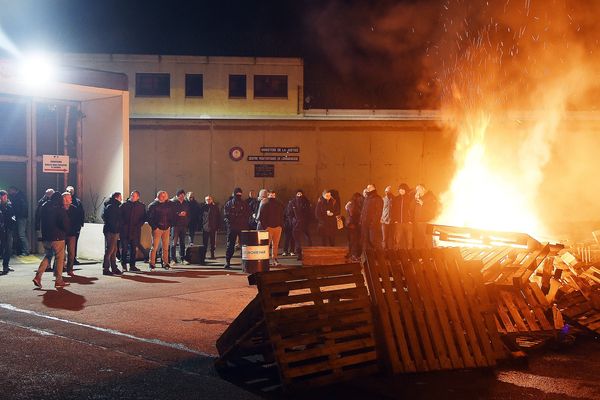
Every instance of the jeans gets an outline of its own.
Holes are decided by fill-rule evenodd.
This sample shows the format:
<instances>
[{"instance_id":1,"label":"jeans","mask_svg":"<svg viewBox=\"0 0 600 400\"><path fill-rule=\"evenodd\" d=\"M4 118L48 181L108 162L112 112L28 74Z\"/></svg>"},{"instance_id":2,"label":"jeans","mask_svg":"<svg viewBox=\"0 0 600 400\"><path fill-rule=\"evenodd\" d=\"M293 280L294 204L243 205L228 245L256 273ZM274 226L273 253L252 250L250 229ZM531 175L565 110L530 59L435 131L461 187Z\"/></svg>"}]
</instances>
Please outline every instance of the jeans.
<instances>
[{"instance_id":1,"label":"jeans","mask_svg":"<svg viewBox=\"0 0 600 400\"><path fill-rule=\"evenodd\" d=\"M226 261L228 264L234 253L235 247L235 246L237 239L239 239L241 231L237 230L229 230L228 228L227 235L227 240L226 257Z\"/></svg>"},{"instance_id":2,"label":"jeans","mask_svg":"<svg viewBox=\"0 0 600 400\"><path fill-rule=\"evenodd\" d=\"M394 246L395 236L395 224L391 223L387 224L383 223L381 224L382 230L382 245L383 249L392 249L396 246Z\"/></svg>"},{"instance_id":3,"label":"jeans","mask_svg":"<svg viewBox=\"0 0 600 400\"><path fill-rule=\"evenodd\" d=\"M169 263L169 237L170 229L168 228L164 230L157 228L152 231L152 244L151 248L149 264L153 267L156 263L156 257L158 249L159 243L162 247L162 259L163 265Z\"/></svg>"},{"instance_id":4,"label":"jeans","mask_svg":"<svg viewBox=\"0 0 600 400\"><path fill-rule=\"evenodd\" d=\"M176 249L178 243L179 245L180 253L180 257L183 261L185 254L185 242L187 227L185 226L173 226L171 229L171 258L174 262L177 260L176 255Z\"/></svg>"},{"instance_id":5,"label":"jeans","mask_svg":"<svg viewBox=\"0 0 600 400\"><path fill-rule=\"evenodd\" d=\"M215 231L203 231L203 243L204 247L208 250L209 249L208 245L210 241L210 246L211 256L214 252L216 248L216 236L217 232Z\"/></svg>"},{"instance_id":6,"label":"jeans","mask_svg":"<svg viewBox=\"0 0 600 400\"><path fill-rule=\"evenodd\" d=\"M47 268L49 266L53 256L55 256L56 266L55 273L56 279L56 283L62 282L62 275L64 266L65 254L65 240L61 241L44 241L45 254L38 268L36 276L41 277Z\"/></svg>"},{"instance_id":7,"label":"jeans","mask_svg":"<svg viewBox=\"0 0 600 400\"><path fill-rule=\"evenodd\" d=\"M396 226L396 241L398 248L403 249L409 249L413 248L413 223L398 223Z\"/></svg>"},{"instance_id":8,"label":"jeans","mask_svg":"<svg viewBox=\"0 0 600 400\"><path fill-rule=\"evenodd\" d=\"M4 272L8 271L10 259L12 255L13 239L13 232L10 230L6 231L0 231L0 253L2 254L3 262L2 262Z\"/></svg>"},{"instance_id":9,"label":"jeans","mask_svg":"<svg viewBox=\"0 0 600 400\"><path fill-rule=\"evenodd\" d=\"M135 267L136 259L137 249L140 245L138 238L121 238L120 242L121 244L121 261L122 265L126 266L126 264L130 264L131 267Z\"/></svg>"},{"instance_id":10,"label":"jeans","mask_svg":"<svg viewBox=\"0 0 600 400\"><path fill-rule=\"evenodd\" d=\"M293 234L293 228L289 226L288 227L284 227L283 231L284 239L283 249L284 253L293 252L295 251L295 242Z\"/></svg>"},{"instance_id":11,"label":"jeans","mask_svg":"<svg viewBox=\"0 0 600 400\"><path fill-rule=\"evenodd\" d=\"M360 226L356 224L351 225L347 227L348 245L349 255L359 258L361 256L360 235Z\"/></svg>"},{"instance_id":12,"label":"jeans","mask_svg":"<svg viewBox=\"0 0 600 400\"><path fill-rule=\"evenodd\" d=\"M17 221L17 237L18 237L21 254L29 254L30 250L29 243L27 237L27 228L28 218L18 218Z\"/></svg>"},{"instance_id":13,"label":"jeans","mask_svg":"<svg viewBox=\"0 0 600 400\"><path fill-rule=\"evenodd\" d=\"M65 240L65 244L67 252L66 261L67 259L66 266L66 272L68 273L73 271L73 267L75 258L75 250L76 240L77 240L76 236L67 236Z\"/></svg>"},{"instance_id":14,"label":"jeans","mask_svg":"<svg viewBox=\"0 0 600 400\"><path fill-rule=\"evenodd\" d=\"M419 249L429 249L433 248L433 236L426 233L427 222L415 222L413 225L413 232L414 248Z\"/></svg>"},{"instance_id":15,"label":"jeans","mask_svg":"<svg viewBox=\"0 0 600 400\"><path fill-rule=\"evenodd\" d=\"M103 263L103 270L107 271L110 269L115 270L118 268L116 263L117 245L119 238L119 233L114 233L106 232L105 235L105 253Z\"/></svg>"},{"instance_id":16,"label":"jeans","mask_svg":"<svg viewBox=\"0 0 600 400\"><path fill-rule=\"evenodd\" d=\"M301 254L303 243L303 239L306 240L307 246L312 246L312 241L308 230L308 226L295 226L293 230L293 234L296 248L296 253L299 257Z\"/></svg>"}]
</instances>

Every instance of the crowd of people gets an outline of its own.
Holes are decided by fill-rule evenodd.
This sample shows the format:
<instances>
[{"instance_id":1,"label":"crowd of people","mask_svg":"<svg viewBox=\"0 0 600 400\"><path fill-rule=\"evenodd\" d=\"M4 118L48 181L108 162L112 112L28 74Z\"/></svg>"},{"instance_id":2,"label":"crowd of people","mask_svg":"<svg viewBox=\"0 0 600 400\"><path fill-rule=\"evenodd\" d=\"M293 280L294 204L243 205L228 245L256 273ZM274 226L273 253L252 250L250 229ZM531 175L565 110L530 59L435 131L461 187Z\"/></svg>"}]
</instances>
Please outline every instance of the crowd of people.
<instances>
[{"instance_id":1,"label":"crowd of people","mask_svg":"<svg viewBox=\"0 0 600 400\"><path fill-rule=\"evenodd\" d=\"M226 232L226 246L224 268L231 268L231 260L239 244L241 232L245 230L267 230L269 235L270 265L279 265L278 256L294 256L301 261L303 245L313 246L310 227L314 221L323 246L334 246L339 231L346 230L349 259L357 262L365 249L428 248L432 246L432 237L426 233L426 224L436 217L438 206L437 198L423 185L418 185L413 189L403 183L395 190L390 186L385 187L383 196L379 195L374 185L370 184L360 193L354 193L343 208L338 190L324 190L313 206L302 190L297 190L293 198L285 204L278 199L276 191L263 189L257 195L251 190L245 199L241 188L235 188L221 210L210 194L206 196L203 203L197 202L194 193L179 189L171 199L165 190L158 191L154 200L147 206L140 201L140 193L135 189L124 202L122 193L115 192L105 201L102 216L104 223L105 251L102 266L104 275L120 275L125 271L141 271L136 266L139 250L144 251L140 244L142 227L147 222L150 227L152 244L148 255L149 271L155 270L159 257L163 269L170 269L171 264L183 262L187 247L186 238L193 246L197 233L201 233L204 248L211 259L215 259L216 239L217 231L224 225ZM68 186L63 194L49 188L38 202L36 213L36 229L40 230L45 253L33 281L39 288L44 271L53 271L56 277L55 286L61 287L69 284L62 279L63 271L73 276L73 266L77 264L77 244L85 213L81 202L75 195L73 186ZM20 254L29 254L29 246L25 231L27 224L27 203L22 193L12 186L8 192L0 190L0 240L4 274L8 273L13 236L19 241ZM279 245L283 235L283 251L279 253ZM116 262L120 252L121 270Z\"/></svg>"}]
</instances>

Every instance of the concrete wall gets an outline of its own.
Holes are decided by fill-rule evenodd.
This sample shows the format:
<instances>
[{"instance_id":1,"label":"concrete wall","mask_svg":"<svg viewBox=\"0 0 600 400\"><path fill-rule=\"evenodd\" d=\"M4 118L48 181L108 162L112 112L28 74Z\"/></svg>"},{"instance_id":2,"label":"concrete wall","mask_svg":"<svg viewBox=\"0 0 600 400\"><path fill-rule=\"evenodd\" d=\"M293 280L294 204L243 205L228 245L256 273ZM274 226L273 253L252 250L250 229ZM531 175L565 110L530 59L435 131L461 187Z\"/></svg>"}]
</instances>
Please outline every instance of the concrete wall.
<instances>
[{"instance_id":1,"label":"concrete wall","mask_svg":"<svg viewBox=\"0 0 600 400\"><path fill-rule=\"evenodd\" d=\"M206 57L192 56L125 55L113 54L65 54L61 60L67 65L91 68L127 74L129 80L130 102L130 111L132 116L194 117L219 116L291 116L299 114L302 110L303 98L303 64L301 59L295 58ZM135 97L136 73L170 73L171 85L170 97ZM288 75L288 99L276 99L254 98L253 75ZM229 74L245 74L247 78L247 99L228 99ZM185 73L190 74L203 74L203 98L185 98Z\"/></svg>"},{"instance_id":2,"label":"concrete wall","mask_svg":"<svg viewBox=\"0 0 600 400\"><path fill-rule=\"evenodd\" d=\"M96 209L96 215L99 219L102 208L101 204L103 197L108 198L113 191L129 192L129 139L127 94L121 96L82 102L82 111L85 115L82 124L82 187L79 192L83 202L88 216Z\"/></svg>"},{"instance_id":3,"label":"concrete wall","mask_svg":"<svg viewBox=\"0 0 600 400\"><path fill-rule=\"evenodd\" d=\"M210 193L221 203L225 201L235 186L241 186L247 193L248 189L273 188L277 190L280 198L286 199L294 195L296 189L303 188L314 202L324 188L338 188L343 200L348 199L354 191L361 191L369 183L373 183L382 191L386 185L398 186L403 181L413 186L421 181L438 193L446 187L453 171L451 144L432 121L382 121L206 120L202 121L150 120L131 120L131 187L142 191L142 199L148 204L158 189L166 189L171 195L178 188L196 192L198 198ZM300 147L300 162L248 162L247 155L261 155L260 146ZM275 178L254 178L254 163L275 164ZM245 153L243 161L231 161L228 151L235 146L241 147Z\"/></svg>"}]
</instances>

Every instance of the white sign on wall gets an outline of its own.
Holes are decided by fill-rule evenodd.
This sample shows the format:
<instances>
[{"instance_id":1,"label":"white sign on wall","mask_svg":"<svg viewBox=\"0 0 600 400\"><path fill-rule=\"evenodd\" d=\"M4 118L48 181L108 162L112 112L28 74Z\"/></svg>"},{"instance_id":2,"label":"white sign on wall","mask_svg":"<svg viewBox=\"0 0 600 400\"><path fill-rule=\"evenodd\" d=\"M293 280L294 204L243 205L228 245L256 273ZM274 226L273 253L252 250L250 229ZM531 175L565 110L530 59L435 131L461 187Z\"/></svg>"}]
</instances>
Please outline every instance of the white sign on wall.
<instances>
[{"instance_id":1,"label":"white sign on wall","mask_svg":"<svg viewBox=\"0 0 600 400\"><path fill-rule=\"evenodd\" d=\"M69 156L65 155L43 155L43 172L48 173L69 173Z\"/></svg>"}]
</instances>

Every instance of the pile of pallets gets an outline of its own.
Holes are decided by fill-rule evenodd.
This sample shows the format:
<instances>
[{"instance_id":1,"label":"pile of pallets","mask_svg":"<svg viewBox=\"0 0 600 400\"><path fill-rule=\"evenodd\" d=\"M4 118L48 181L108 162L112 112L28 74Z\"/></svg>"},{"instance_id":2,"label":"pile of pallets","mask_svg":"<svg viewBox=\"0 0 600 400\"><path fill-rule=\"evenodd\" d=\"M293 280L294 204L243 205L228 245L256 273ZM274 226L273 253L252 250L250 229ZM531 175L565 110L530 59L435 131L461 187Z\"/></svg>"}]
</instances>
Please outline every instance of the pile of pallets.
<instances>
[{"instance_id":1,"label":"pile of pallets","mask_svg":"<svg viewBox=\"0 0 600 400\"><path fill-rule=\"evenodd\" d=\"M258 287L258 296L239 316L219 340L217 346L220 355L219 364L236 363L242 357L252 352L262 352L265 362L274 361L277 366L281 382L286 389L314 387L374 373L379 370L370 302L359 263L332 266L304 268L257 273L250 278ZM267 353L263 344L253 347L256 337L264 338L271 350Z\"/></svg>"},{"instance_id":2,"label":"pile of pallets","mask_svg":"<svg viewBox=\"0 0 600 400\"><path fill-rule=\"evenodd\" d=\"M403 250L380 253L368 250L365 272L379 322L379 331L385 345L387 362L392 372L410 372L493 366L497 360L506 356L494 320L494 307L489 298L480 275L481 262L464 262L457 249L434 249L425 251Z\"/></svg>"}]
</instances>

